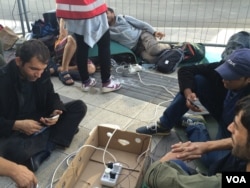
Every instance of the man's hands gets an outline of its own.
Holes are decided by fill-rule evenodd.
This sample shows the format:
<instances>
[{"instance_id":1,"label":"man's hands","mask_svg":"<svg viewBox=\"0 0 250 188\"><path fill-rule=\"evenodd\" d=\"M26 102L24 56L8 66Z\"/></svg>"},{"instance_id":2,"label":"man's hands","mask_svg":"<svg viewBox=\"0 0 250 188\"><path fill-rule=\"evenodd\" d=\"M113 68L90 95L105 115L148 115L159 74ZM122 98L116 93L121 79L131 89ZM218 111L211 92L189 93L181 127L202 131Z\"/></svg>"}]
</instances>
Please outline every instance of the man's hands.
<instances>
[{"instance_id":1,"label":"man's hands","mask_svg":"<svg viewBox=\"0 0 250 188\"><path fill-rule=\"evenodd\" d=\"M35 188L37 184L37 179L34 174L33 172L32 172L26 167L22 165L17 165L14 172L13 171L13 176L10 177L14 180L13 181L17 184L17 187L24 188Z\"/></svg>"},{"instance_id":2,"label":"man's hands","mask_svg":"<svg viewBox=\"0 0 250 188\"><path fill-rule=\"evenodd\" d=\"M156 31L155 33L154 31L154 35L155 37L160 39L161 40L164 36L165 38L165 34L161 32Z\"/></svg>"},{"instance_id":3,"label":"man's hands","mask_svg":"<svg viewBox=\"0 0 250 188\"><path fill-rule=\"evenodd\" d=\"M200 158L202 154L204 154L206 151L206 142L193 142L189 141L184 143L180 142L171 146L172 150L170 151L176 154L176 158L185 161L189 161L195 159Z\"/></svg>"},{"instance_id":4,"label":"man's hands","mask_svg":"<svg viewBox=\"0 0 250 188\"><path fill-rule=\"evenodd\" d=\"M195 93L194 93L189 89L185 89L184 93L186 100L186 106L190 109L195 112L200 112L203 110L199 108L200 107L195 104L195 102L199 100L198 99Z\"/></svg>"},{"instance_id":5,"label":"man's hands","mask_svg":"<svg viewBox=\"0 0 250 188\"><path fill-rule=\"evenodd\" d=\"M52 126L56 124L59 119L60 116L63 112L60 110L54 110L52 114L51 114L52 116L59 115L57 118L42 117L41 116L40 121L36 121L31 119L20 120L16 120L13 127L13 130L16 130L28 135L31 135L38 132L45 126Z\"/></svg>"},{"instance_id":6,"label":"man's hands","mask_svg":"<svg viewBox=\"0 0 250 188\"><path fill-rule=\"evenodd\" d=\"M59 118L59 117L62 113L62 111L60 110L54 110L52 114L51 113L51 117L54 116L59 115L57 118L42 117L40 118L40 122L47 126L51 126L57 123L57 122Z\"/></svg>"},{"instance_id":7,"label":"man's hands","mask_svg":"<svg viewBox=\"0 0 250 188\"><path fill-rule=\"evenodd\" d=\"M10 177L16 184L18 188L35 188L37 184L37 179L33 172L31 171L26 167L22 165L17 164L4 158L0 157L0 175Z\"/></svg>"},{"instance_id":8,"label":"man's hands","mask_svg":"<svg viewBox=\"0 0 250 188\"><path fill-rule=\"evenodd\" d=\"M180 142L171 146L172 150L164 155L160 160L161 162L170 160L177 159L184 161L190 161L201 157L202 155L202 154L206 153L206 147L207 149L206 142L191 142L189 141L184 143Z\"/></svg>"}]
</instances>

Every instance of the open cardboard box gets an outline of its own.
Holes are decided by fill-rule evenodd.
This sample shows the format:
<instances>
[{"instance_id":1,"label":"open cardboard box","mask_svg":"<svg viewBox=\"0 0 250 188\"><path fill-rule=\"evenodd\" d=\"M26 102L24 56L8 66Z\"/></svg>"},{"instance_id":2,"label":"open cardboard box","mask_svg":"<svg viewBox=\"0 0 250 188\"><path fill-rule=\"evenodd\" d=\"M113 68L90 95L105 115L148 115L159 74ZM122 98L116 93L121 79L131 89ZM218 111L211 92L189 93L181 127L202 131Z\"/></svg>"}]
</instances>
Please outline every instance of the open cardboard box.
<instances>
[{"instance_id":1,"label":"open cardboard box","mask_svg":"<svg viewBox=\"0 0 250 188\"><path fill-rule=\"evenodd\" d=\"M141 187L143 176L149 165L149 155L151 143L151 136L111 128L99 125L92 130L88 138L68 167L56 185L56 188L76 188L103 187L100 180L105 170L105 165L109 162L118 162L123 166L118 178L116 187Z\"/></svg>"}]
</instances>

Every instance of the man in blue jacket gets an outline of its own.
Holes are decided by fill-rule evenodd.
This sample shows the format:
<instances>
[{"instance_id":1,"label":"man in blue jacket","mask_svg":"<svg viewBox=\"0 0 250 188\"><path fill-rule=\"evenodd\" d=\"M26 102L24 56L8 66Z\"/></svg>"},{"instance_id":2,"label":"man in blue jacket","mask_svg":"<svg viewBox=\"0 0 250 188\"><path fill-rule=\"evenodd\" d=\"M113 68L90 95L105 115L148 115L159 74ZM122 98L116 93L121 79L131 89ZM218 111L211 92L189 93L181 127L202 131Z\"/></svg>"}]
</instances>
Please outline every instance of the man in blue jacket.
<instances>
[{"instance_id":1,"label":"man in blue jacket","mask_svg":"<svg viewBox=\"0 0 250 188\"><path fill-rule=\"evenodd\" d=\"M227 60L216 63L204 64L189 66L180 68L178 72L178 78L180 91L174 98L170 105L166 109L155 125L145 126L137 128L136 132L151 135L167 135L171 133L171 129L181 121L184 114L189 110L199 112L203 109L198 108L191 103L195 102L198 99L211 115L218 123L218 131L215 139L221 139L230 137L231 133L227 130L227 126L233 121L235 105L238 100L250 94L250 49L243 48L234 51L228 58ZM218 152L208 153L209 157L203 159L203 161L207 167L212 163L218 160L229 152L227 151L216 151Z\"/></svg>"},{"instance_id":2,"label":"man in blue jacket","mask_svg":"<svg viewBox=\"0 0 250 188\"><path fill-rule=\"evenodd\" d=\"M80 100L73 101L63 104L58 94L54 90L49 71L46 69L49 57L49 50L40 40L30 40L23 43L16 53L16 58L0 70L0 152L0 156L19 164L24 164L33 171L37 170L41 162L47 158L56 145L64 147L68 147L78 129L78 125L86 114L87 108L85 104Z\"/></svg>"},{"instance_id":3,"label":"man in blue jacket","mask_svg":"<svg viewBox=\"0 0 250 188\"><path fill-rule=\"evenodd\" d=\"M125 46L135 52L139 56L140 56L145 60L150 63L155 63L159 55L163 50L172 48L168 44L160 43L156 38L162 39L165 35L164 33L156 31L151 25L147 23L137 19L131 16L125 15L115 15L113 8L108 8L107 12L107 16L110 30L110 38L115 41Z\"/></svg>"}]
</instances>

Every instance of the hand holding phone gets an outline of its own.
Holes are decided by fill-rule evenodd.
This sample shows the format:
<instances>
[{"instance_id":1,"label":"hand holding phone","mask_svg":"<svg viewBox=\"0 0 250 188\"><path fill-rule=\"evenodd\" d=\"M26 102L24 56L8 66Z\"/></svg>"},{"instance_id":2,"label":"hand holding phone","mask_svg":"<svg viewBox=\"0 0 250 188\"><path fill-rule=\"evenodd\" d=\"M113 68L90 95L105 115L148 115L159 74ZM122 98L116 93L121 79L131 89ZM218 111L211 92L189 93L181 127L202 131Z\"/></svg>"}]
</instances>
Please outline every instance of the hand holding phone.
<instances>
[{"instance_id":1,"label":"hand holding phone","mask_svg":"<svg viewBox=\"0 0 250 188\"><path fill-rule=\"evenodd\" d=\"M191 105L198 109L200 109L198 105L194 103L195 102L189 99L187 99L190 103Z\"/></svg>"},{"instance_id":2,"label":"hand holding phone","mask_svg":"<svg viewBox=\"0 0 250 188\"><path fill-rule=\"evenodd\" d=\"M47 118L51 120L58 119L60 115L58 114L56 115L54 115Z\"/></svg>"}]
</instances>

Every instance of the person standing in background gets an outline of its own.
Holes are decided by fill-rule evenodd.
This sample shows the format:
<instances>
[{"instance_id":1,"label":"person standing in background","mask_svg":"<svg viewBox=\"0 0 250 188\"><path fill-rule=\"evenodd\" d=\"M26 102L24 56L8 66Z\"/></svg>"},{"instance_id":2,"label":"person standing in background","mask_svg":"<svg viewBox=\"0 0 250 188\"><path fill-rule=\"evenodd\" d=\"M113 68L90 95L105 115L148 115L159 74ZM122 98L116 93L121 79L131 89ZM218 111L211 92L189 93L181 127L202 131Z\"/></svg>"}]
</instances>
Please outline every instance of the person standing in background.
<instances>
[{"instance_id":1,"label":"person standing in background","mask_svg":"<svg viewBox=\"0 0 250 188\"><path fill-rule=\"evenodd\" d=\"M112 80L110 72L110 36L108 23L106 13L107 8L106 3L102 0L76 0L73 2L70 0L56 0L56 13L57 17L64 18L66 24L69 32L74 33L76 37L77 49L76 55L78 68L82 83L82 91L89 91L90 88L96 85L96 80L90 77L87 70L88 52L90 46L92 48L96 43L98 46L98 53L100 61L101 74L102 86L102 91L104 93L118 90L122 87L120 83Z\"/></svg>"}]
</instances>

